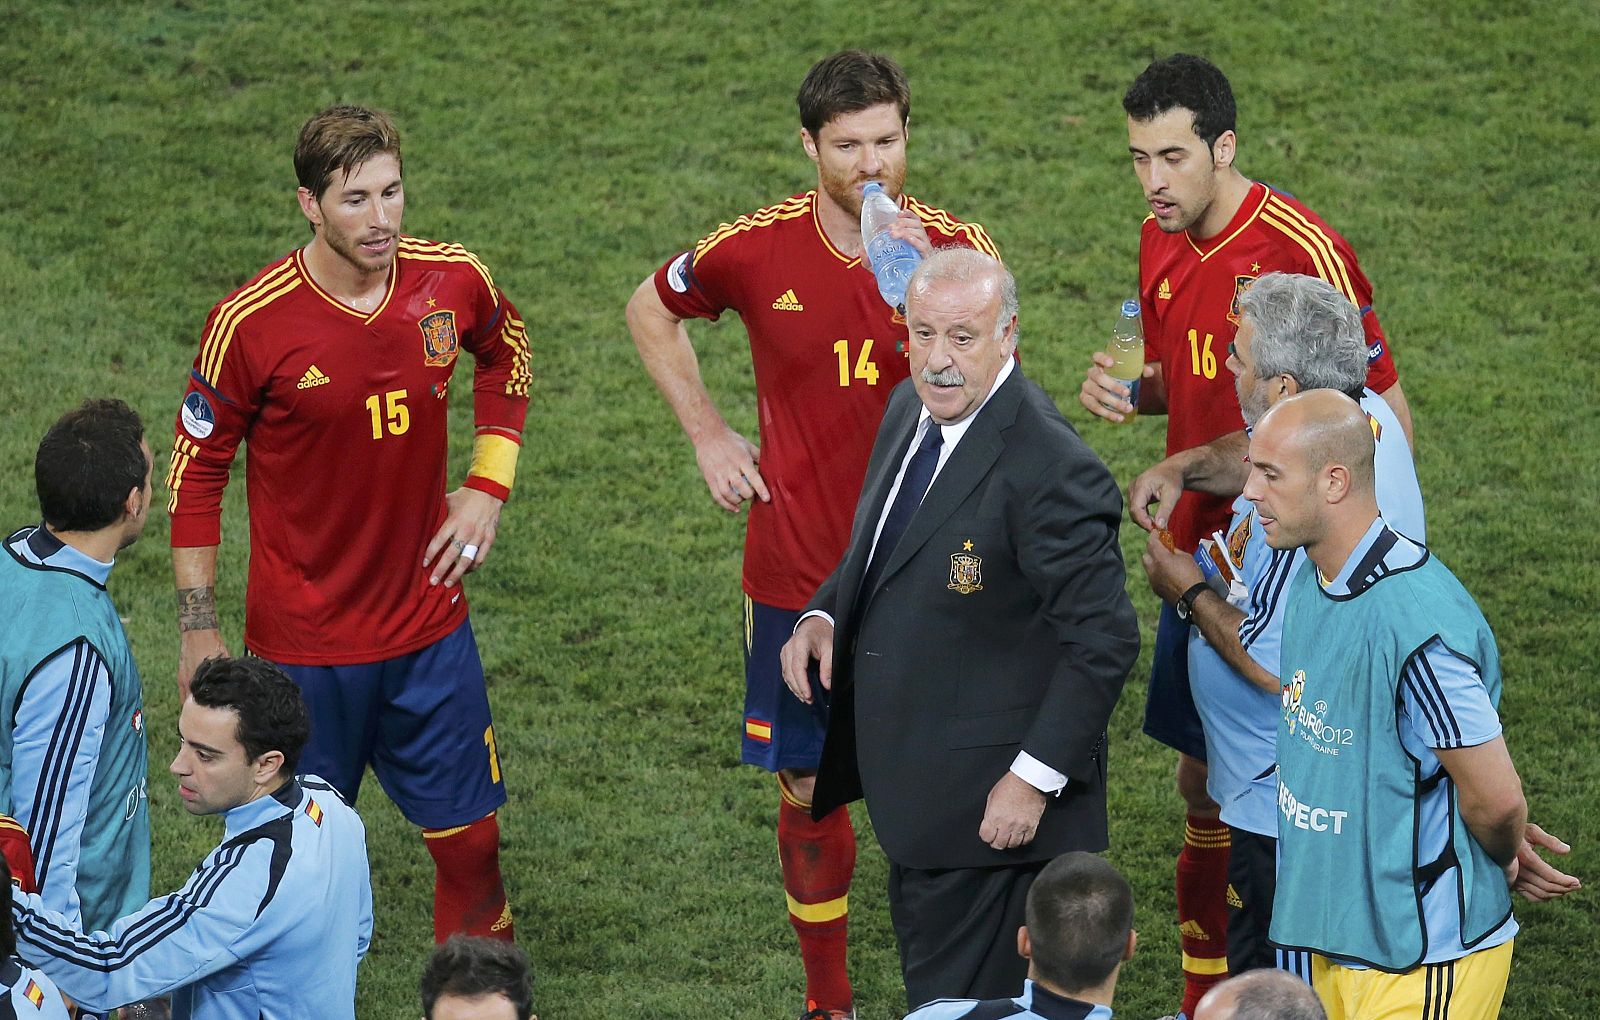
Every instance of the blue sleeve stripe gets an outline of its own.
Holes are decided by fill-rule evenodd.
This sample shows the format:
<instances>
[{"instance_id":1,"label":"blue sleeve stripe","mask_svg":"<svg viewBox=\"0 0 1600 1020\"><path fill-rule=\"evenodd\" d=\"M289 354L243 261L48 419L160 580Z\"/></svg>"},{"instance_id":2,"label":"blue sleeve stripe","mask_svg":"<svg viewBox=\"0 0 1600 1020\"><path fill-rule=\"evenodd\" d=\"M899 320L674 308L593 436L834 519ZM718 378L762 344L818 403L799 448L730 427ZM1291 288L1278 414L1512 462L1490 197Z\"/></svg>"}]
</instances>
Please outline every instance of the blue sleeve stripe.
<instances>
[{"instance_id":1,"label":"blue sleeve stripe","mask_svg":"<svg viewBox=\"0 0 1600 1020\"><path fill-rule=\"evenodd\" d=\"M153 902L144 909L156 908L133 922L114 940L94 940L79 931L52 923L46 917L27 907L17 906L19 940L25 939L54 956L91 970L110 971L126 965L141 954L154 949L181 929L196 912L208 906L225 881L243 861L250 843L223 846L196 870L183 890Z\"/></svg>"},{"instance_id":2,"label":"blue sleeve stripe","mask_svg":"<svg viewBox=\"0 0 1600 1020\"><path fill-rule=\"evenodd\" d=\"M40 894L44 891L50 872L68 793L73 781L72 766L86 730L96 680L105 673L105 662L87 640L80 640L73 645L74 660L58 724L52 734L42 766L34 799L34 809L30 827Z\"/></svg>"},{"instance_id":3,"label":"blue sleeve stripe","mask_svg":"<svg viewBox=\"0 0 1600 1020\"><path fill-rule=\"evenodd\" d=\"M1441 748L1461 747L1462 737L1460 726L1451 709L1442 686L1429 661L1427 653L1423 651L1413 655L1406 665L1404 671L1411 694L1426 718L1435 738L1435 746Z\"/></svg>"},{"instance_id":4,"label":"blue sleeve stripe","mask_svg":"<svg viewBox=\"0 0 1600 1020\"><path fill-rule=\"evenodd\" d=\"M1273 550L1270 565L1257 590L1252 592L1252 612L1240 626L1241 645L1246 649L1265 631L1274 615L1279 601L1287 585L1291 565L1295 560L1292 550Z\"/></svg>"}]
</instances>

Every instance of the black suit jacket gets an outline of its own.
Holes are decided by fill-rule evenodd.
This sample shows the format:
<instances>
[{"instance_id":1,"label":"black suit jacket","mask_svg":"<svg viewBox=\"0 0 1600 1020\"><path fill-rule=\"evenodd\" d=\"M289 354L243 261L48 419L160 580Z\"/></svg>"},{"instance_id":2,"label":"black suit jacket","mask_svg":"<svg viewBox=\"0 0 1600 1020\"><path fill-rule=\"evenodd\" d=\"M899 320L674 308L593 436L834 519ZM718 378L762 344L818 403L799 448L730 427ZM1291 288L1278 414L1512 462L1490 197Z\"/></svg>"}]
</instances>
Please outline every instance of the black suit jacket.
<instances>
[{"instance_id":1,"label":"black suit jacket","mask_svg":"<svg viewBox=\"0 0 1600 1020\"><path fill-rule=\"evenodd\" d=\"M1015 369L976 416L930 488L872 592L859 591L879 519L923 408L909 379L893 392L879 430L845 556L807 608L827 611L835 620L834 668L828 733L813 806L817 816L864 795L880 842L892 861L914 868L986 867L1048 859L1072 849L1099 851L1107 847L1105 727L1138 651L1139 638L1117 539L1123 501L1111 476L1042 391ZM1035 839L1027 847L995 852L977 836L988 794L1022 749L1070 778L1066 791L1049 799Z\"/></svg>"}]
</instances>

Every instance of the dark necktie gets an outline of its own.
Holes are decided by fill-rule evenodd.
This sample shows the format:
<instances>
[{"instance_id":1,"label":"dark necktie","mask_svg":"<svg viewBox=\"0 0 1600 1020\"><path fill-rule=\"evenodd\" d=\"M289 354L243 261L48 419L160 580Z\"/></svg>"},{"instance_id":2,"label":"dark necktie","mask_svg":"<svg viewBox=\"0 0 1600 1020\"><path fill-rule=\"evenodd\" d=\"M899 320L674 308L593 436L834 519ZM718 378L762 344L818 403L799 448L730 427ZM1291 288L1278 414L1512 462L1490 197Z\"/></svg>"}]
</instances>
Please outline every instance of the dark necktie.
<instances>
[{"instance_id":1,"label":"dark necktie","mask_svg":"<svg viewBox=\"0 0 1600 1020\"><path fill-rule=\"evenodd\" d=\"M870 597L884 568L898 544L928 489L935 473L942 444L942 428L930 419L925 433L906 469L894 501L885 519L862 582L861 597L863 601Z\"/></svg>"}]
</instances>

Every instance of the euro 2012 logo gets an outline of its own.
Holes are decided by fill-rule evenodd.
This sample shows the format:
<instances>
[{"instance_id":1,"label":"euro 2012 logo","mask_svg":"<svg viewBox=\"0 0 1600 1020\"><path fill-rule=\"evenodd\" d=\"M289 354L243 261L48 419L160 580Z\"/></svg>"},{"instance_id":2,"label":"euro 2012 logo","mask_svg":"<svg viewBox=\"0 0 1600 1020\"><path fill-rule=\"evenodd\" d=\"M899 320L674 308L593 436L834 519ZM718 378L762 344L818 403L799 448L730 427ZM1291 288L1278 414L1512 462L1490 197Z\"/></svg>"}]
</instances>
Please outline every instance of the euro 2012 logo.
<instances>
[{"instance_id":1,"label":"euro 2012 logo","mask_svg":"<svg viewBox=\"0 0 1600 1020\"><path fill-rule=\"evenodd\" d=\"M1288 684L1283 685L1281 694L1285 717L1288 722L1289 733L1293 732L1296 724L1305 686L1305 670L1296 670Z\"/></svg>"}]
</instances>

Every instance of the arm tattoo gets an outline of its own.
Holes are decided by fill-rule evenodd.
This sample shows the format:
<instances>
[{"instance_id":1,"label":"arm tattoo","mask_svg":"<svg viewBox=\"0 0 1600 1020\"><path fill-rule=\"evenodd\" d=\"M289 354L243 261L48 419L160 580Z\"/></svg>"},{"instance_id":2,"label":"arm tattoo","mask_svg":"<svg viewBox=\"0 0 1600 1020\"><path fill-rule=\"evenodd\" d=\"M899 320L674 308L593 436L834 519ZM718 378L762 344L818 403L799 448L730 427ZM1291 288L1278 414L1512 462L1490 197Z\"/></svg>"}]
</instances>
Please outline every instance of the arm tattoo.
<instances>
[{"instance_id":1,"label":"arm tattoo","mask_svg":"<svg viewBox=\"0 0 1600 1020\"><path fill-rule=\"evenodd\" d=\"M180 633L197 630L218 629L218 622L215 605L214 586L179 588L176 594L178 609L178 622Z\"/></svg>"}]
</instances>

